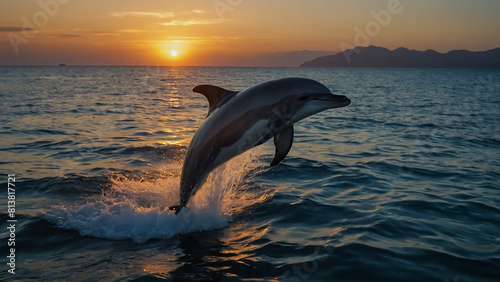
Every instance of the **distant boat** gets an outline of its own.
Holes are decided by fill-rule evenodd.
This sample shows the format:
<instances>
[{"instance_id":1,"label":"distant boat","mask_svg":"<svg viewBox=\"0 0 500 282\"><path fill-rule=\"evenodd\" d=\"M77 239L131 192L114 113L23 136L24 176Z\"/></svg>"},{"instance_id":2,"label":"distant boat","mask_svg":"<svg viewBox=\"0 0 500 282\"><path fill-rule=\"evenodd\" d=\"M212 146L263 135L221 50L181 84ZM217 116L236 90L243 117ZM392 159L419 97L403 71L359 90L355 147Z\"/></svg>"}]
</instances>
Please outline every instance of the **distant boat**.
<instances>
[{"instance_id":1,"label":"distant boat","mask_svg":"<svg viewBox=\"0 0 500 282\"><path fill-rule=\"evenodd\" d=\"M60 64L57 66L66 66L66 64Z\"/></svg>"}]
</instances>

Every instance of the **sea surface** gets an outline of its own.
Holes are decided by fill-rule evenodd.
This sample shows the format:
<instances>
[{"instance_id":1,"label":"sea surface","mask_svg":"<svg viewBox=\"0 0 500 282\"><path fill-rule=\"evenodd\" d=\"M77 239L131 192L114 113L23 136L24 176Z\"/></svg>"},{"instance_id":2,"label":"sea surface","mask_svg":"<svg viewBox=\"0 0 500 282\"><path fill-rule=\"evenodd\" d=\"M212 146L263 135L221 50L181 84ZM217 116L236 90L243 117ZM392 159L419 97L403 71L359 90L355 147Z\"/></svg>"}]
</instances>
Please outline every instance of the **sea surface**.
<instances>
[{"instance_id":1,"label":"sea surface","mask_svg":"<svg viewBox=\"0 0 500 282\"><path fill-rule=\"evenodd\" d=\"M3 188L0 199L0 281L410 281L500 281L500 70L424 69L351 69L180 67L12 67L0 67L0 177ZM186 213L176 216L166 207L179 203L179 180L183 159L191 138L206 116L208 104L204 97L190 90L198 84L211 84L238 91L267 80L285 77L305 77L320 81L335 93L348 96L353 102L348 107L328 110L296 123L294 144L288 157L276 167L268 166L275 154L272 141L249 151L216 170L191 202ZM15 274L8 273L9 248L7 174L15 174Z\"/></svg>"}]
</instances>

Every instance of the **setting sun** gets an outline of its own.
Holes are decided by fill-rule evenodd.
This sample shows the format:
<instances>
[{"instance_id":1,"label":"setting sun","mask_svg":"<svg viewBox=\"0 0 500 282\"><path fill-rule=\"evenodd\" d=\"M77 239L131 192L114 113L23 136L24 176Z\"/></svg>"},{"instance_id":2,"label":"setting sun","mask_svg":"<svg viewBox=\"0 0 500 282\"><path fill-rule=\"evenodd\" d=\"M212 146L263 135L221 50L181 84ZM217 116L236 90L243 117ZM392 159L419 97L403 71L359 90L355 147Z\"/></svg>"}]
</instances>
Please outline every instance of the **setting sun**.
<instances>
[{"instance_id":1,"label":"setting sun","mask_svg":"<svg viewBox=\"0 0 500 282\"><path fill-rule=\"evenodd\" d=\"M175 50L172 50L170 53L171 56L176 57L178 54L179 53Z\"/></svg>"}]
</instances>

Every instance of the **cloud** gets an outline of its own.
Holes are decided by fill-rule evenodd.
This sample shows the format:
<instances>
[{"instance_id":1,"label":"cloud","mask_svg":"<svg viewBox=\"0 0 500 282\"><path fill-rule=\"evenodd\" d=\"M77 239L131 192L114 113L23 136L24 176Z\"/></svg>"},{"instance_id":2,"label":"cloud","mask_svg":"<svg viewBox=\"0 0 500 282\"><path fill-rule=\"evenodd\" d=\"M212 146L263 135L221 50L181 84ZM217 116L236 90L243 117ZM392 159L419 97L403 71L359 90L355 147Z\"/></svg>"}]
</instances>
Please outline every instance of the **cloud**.
<instances>
[{"instance_id":1,"label":"cloud","mask_svg":"<svg viewBox=\"0 0 500 282\"><path fill-rule=\"evenodd\" d=\"M97 36L115 36L120 35L120 33L111 31L96 31L92 32L92 35Z\"/></svg>"},{"instance_id":2,"label":"cloud","mask_svg":"<svg viewBox=\"0 0 500 282\"><path fill-rule=\"evenodd\" d=\"M10 26L0 26L0 32L12 32L27 31L36 30L33 28L20 27Z\"/></svg>"},{"instance_id":3,"label":"cloud","mask_svg":"<svg viewBox=\"0 0 500 282\"><path fill-rule=\"evenodd\" d=\"M220 20L206 19L186 19L186 17L191 16L195 18L199 17L199 15L208 13L204 10L195 9L190 11L172 12L156 12L122 11L113 12L107 13L114 17L152 17L161 19L170 18L176 18L166 22L161 23L161 25L166 26L183 26L204 25L208 25L218 23L220 22ZM129 32L138 32L134 30Z\"/></svg>"},{"instance_id":4,"label":"cloud","mask_svg":"<svg viewBox=\"0 0 500 282\"><path fill-rule=\"evenodd\" d=\"M143 17L147 17L166 18L175 17L177 13L170 12L166 12L162 13L158 12L128 12L122 11L124 12L110 12L109 14L114 17L124 17L128 16Z\"/></svg>"},{"instance_id":5,"label":"cloud","mask_svg":"<svg viewBox=\"0 0 500 282\"><path fill-rule=\"evenodd\" d=\"M162 23L162 25L167 26L182 26L201 25L206 25L213 24L221 22L217 20L173 20L169 22Z\"/></svg>"},{"instance_id":6,"label":"cloud","mask_svg":"<svg viewBox=\"0 0 500 282\"><path fill-rule=\"evenodd\" d=\"M77 37L81 37L80 35L72 34L60 34L57 36L62 37L70 38Z\"/></svg>"},{"instance_id":7,"label":"cloud","mask_svg":"<svg viewBox=\"0 0 500 282\"><path fill-rule=\"evenodd\" d=\"M120 30L117 31L121 33L123 32L124 33L139 33L143 32L143 30L137 29L122 29Z\"/></svg>"}]
</instances>

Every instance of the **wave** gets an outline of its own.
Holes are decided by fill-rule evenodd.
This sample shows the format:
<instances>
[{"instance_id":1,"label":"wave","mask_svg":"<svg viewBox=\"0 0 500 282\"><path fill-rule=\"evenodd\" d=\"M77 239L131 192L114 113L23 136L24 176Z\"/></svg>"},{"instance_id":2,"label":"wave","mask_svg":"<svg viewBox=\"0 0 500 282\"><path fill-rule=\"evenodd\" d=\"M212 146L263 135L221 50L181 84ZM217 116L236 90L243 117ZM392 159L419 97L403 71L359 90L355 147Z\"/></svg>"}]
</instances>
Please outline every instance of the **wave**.
<instances>
[{"instance_id":1,"label":"wave","mask_svg":"<svg viewBox=\"0 0 500 282\"><path fill-rule=\"evenodd\" d=\"M54 206L40 215L60 228L77 230L83 235L116 240L130 239L138 243L143 243L151 239L165 239L182 234L221 228L227 225L236 216L255 204L264 201L269 195L260 191L251 191L245 183L245 178L248 174L253 172L252 165L255 159L248 153L234 159L213 172L205 184L191 201L188 209L183 209L178 216L167 208L179 203L179 174L164 178L137 178L121 175L116 175L110 178L110 187L99 196L94 195L86 197L81 205L70 204Z\"/></svg>"}]
</instances>

